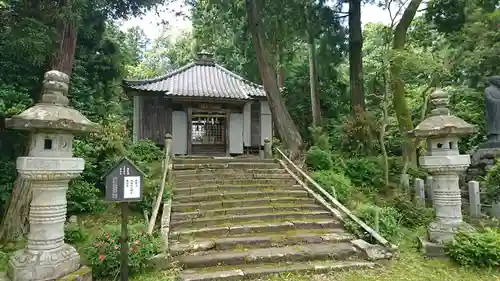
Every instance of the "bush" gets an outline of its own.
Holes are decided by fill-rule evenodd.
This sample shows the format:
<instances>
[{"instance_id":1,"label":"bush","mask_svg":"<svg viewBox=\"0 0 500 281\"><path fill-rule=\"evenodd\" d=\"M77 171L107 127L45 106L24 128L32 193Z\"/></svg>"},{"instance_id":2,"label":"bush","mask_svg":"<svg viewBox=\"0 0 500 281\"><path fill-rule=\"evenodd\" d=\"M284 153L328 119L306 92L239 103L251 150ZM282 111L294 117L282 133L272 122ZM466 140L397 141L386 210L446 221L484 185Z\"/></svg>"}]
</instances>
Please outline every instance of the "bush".
<instances>
[{"instance_id":1,"label":"bush","mask_svg":"<svg viewBox=\"0 0 500 281\"><path fill-rule=\"evenodd\" d=\"M352 181L354 185L368 189L369 192L378 192L384 185L383 177L384 178L382 165L378 158L374 157L368 157L366 158L358 158L345 160L346 169L345 170L346 174Z\"/></svg>"},{"instance_id":2,"label":"bush","mask_svg":"<svg viewBox=\"0 0 500 281\"><path fill-rule=\"evenodd\" d=\"M492 268L500 268L500 232L487 228L482 231L469 233L461 232L455 235L454 239L446 245L445 249L448 256L462 266L470 266Z\"/></svg>"},{"instance_id":3,"label":"bush","mask_svg":"<svg viewBox=\"0 0 500 281\"><path fill-rule=\"evenodd\" d=\"M487 202L485 203L491 203L500 200L500 161L496 161L496 162L488 171L484 179L482 186L484 187L486 194L486 198Z\"/></svg>"},{"instance_id":4,"label":"bush","mask_svg":"<svg viewBox=\"0 0 500 281\"><path fill-rule=\"evenodd\" d=\"M88 264L92 269L94 278L98 279L111 278L118 276L120 269L120 237L119 226L113 226L108 231L104 231L86 246L83 251ZM148 260L155 255L161 252L161 239L159 235L149 236L136 227L129 227L129 235L128 239L129 251L129 273L131 275L144 272L148 267Z\"/></svg>"},{"instance_id":5,"label":"bush","mask_svg":"<svg viewBox=\"0 0 500 281\"><path fill-rule=\"evenodd\" d=\"M103 201L100 197L100 191L95 187L91 184L80 179L78 179L70 182L67 194L68 214L69 215L80 213L98 213L104 211L105 205Z\"/></svg>"},{"instance_id":6,"label":"bush","mask_svg":"<svg viewBox=\"0 0 500 281\"><path fill-rule=\"evenodd\" d=\"M64 237L65 243L71 244L73 245L81 243L86 241L88 237L88 234L77 225L73 224L69 224L65 226L64 233Z\"/></svg>"},{"instance_id":7,"label":"bush","mask_svg":"<svg viewBox=\"0 0 500 281\"><path fill-rule=\"evenodd\" d=\"M330 153L319 148L320 147L313 146L306 152L305 161L307 167L313 171L317 171L328 170L332 169L333 165L333 161L332 161Z\"/></svg>"},{"instance_id":8,"label":"bush","mask_svg":"<svg viewBox=\"0 0 500 281\"><path fill-rule=\"evenodd\" d=\"M399 222L401 218L401 214L395 208L389 207L380 207L375 205L367 204L363 204L356 209L355 214L363 221L368 225L374 229L375 229L375 214L378 210L379 216L379 233L385 238L389 240L396 237L400 234L400 229ZM368 241L372 241L372 237L362 229L359 225L352 221L347 220L345 224L346 229L350 232L356 235L360 238Z\"/></svg>"},{"instance_id":9,"label":"bush","mask_svg":"<svg viewBox=\"0 0 500 281\"><path fill-rule=\"evenodd\" d=\"M311 176L316 182L333 196L336 196L339 201L346 204L348 198L349 198L352 191L352 185L350 179L343 174L339 174L332 171L319 171L311 173ZM335 189L335 193L333 190L331 189Z\"/></svg>"},{"instance_id":10,"label":"bush","mask_svg":"<svg viewBox=\"0 0 500 281\"><path fill-rule=\"evenodd\" d=\"M428 225L432 221L434 217L434 213L433 209L414 203L410 199L403 196L398 196L392 200L391 204L399 213L401 217L400 223L401 225L412 229Z\"/></svg>"}]
</instances>

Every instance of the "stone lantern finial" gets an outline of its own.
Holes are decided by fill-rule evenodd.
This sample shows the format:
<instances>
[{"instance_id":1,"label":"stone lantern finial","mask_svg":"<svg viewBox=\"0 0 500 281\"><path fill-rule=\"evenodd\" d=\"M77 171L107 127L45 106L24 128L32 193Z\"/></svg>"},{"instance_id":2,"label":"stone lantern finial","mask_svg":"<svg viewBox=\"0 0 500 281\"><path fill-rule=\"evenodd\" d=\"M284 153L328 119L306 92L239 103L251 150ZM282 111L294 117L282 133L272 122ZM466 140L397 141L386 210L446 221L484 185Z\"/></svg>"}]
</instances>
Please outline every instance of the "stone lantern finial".
<instances>
[{"instance_id":1,"label":"stone lantern finial","mask_svg":"<svg viewBox=\"0 0 500 281\"><path fill-rule=\"evenodd\" d=\"M432 107L429 115L431 116L444 115L449 115L450 113L449 109L447 108L449 101L449 96L447 92L443 91L440 89L436 89L435 91L430 94L430 96L429 103L430 103Z\"/></svg>"},{"instance_id":2,"label":"stone lantern finial","mask_svg":"<svg viewBox=\"0 0 500 281\"><path fill-rule=\"evenodd\" d=\"M70 103L67 97L69 85L69 77L64 73L54 70L45 73L44 78L41 103L49 103L64 106L66 106Z\"/></svg>"}]
</instances>

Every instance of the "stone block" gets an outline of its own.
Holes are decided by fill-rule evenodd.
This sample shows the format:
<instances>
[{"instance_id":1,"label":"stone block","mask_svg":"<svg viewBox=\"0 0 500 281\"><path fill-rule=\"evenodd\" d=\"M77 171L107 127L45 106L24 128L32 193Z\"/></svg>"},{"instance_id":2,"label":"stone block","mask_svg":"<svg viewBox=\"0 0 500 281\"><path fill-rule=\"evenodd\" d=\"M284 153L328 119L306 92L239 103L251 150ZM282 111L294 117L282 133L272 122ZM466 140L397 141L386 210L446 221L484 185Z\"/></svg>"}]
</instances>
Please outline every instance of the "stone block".
<instances>
[{"instance_id":1,"label":"stone block","mask_svg":"<svg viewBox=\"0 0 500 281\"><path fill-rule=\"evenodd\" d=\"M79 269L74 272L68 274L55 280L56 281L92 281L92 269L86 266L81 266Z\"/></svg>"},{"instance_id":2,"label":"stone block","mask_svg":"<svg viewBox=\"0 0 500 281\"><path fill-rule=\"evenodd\" d=\"M446 254L444 250L444 245L442 244L434 243L427 240L427 238L423 237L419 237L418 240L420 249L423 254L428 257L437 257L437 258L446 256Z\"/></svg>"}]
</instances>

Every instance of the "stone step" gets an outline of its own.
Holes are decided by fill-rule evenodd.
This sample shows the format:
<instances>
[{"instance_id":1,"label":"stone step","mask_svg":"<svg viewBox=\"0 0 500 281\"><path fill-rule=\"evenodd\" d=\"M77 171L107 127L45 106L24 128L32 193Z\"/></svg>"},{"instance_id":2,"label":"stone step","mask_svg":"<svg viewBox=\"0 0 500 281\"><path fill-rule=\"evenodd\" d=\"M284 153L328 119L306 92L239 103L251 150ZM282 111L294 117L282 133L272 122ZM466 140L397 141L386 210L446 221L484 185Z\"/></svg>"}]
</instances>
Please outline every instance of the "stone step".
<instances>
[{"instance_id":1,"label":"stone step","mask_svg":"<svg viewBox=\"0 0 500 281\"><path fill-rule=\"evenodd\" d=\"M338 228L342 226L342 222L337 219L332 218L327 220L316 220L312 219L301 221L283 221L260 223L253 223L238 225L230 224L226 226L218 226L202 228L189 228L176 230L171 232L169 238L175 240L184 241L195 238L200 238L219 237L255 233L274 233L282 231L288 231L296 229L315 229Z\"/></svg>"},{"instance_id":2,"label":"stone step","mask_svg":"<svg viewBox=\"0 0 500 281\"><path fill-rule=\"evenodd\" d=\"M378 267L377 263L360 261L307 261L305 262L289 262L277 264L257 264L242 265L235 267L211 267L203 269L195 269L185 270L180 273L179 280L182 281L228 281L253 279L275 274L294 273L307 273L318 274L357 269L366 269Z\"/></svg>"},{"instance_id":3,"label":"stone step","mask_svg":"<svg viewBox=\"0 0 500 281\"><path fill-rule=\"evenodd\" d=\"M307 198L309 195L307 191L303 190L291 190L287 191L266 191L244 192L213 193L199 194L192 195L174 196L173 198L173 202L178 203L188 203L201 202L206 203L206 201L211 201L240 200L246 200L254 198L268 198L270 201L272 197L273 198L291 197L298 198Z\"/></svg>"},{"instance_id":4,"label":"stone step","mask_svg":"<svg viewBox=\"0 0 500 281\"><path fill-rule=\"evenodd\" d=\"M228 184L218 185L195 187L174 187L173 192L174 196L192 195L196 194L215 193L240 192L253 192L260 191L264 192L275 191L298 190L305 190L302 186L297 184L277 185L270 186L267 184L236 185Z\"/></svg>"},{"instance_id":5,"label":"stone step","mask_svg":"<svg viewBox=\"0 0 500 281\"><path fill-rule=\"evenodd\" d=\"M229 163L218 163L196 164L189 163L185 164L173 164L173 170L183 170L204 169L278 169L282 166L278 163L269 162L269 163L263 162L265 163L255 162L231 162Z\"/></svg>"},{"instance_id":6,"label":"stone step","mask_svg":"<svg viewBox=\"0 0 500 281\"><path fill-rule=\"evenodd\" d=\"M211 157L198 157L194 158L184 157L173 157L173 164L202 164L225 163L275 163L275 159L261 159L257 157L219 157L215 158Z\"/></svg>"},{"instance_id":7,"label":"stone step","mask_svg":"<svg viewBox=\"0 0 500 281\"><path fill-rule=\"evenodd\" d=\"M176 259L183 268L198 268L223 265L260 264L261 263L275 263L291 261L295 262L297 261L324 260L328 259L341 260L352 259L362 255L362 252L356 247L350 243L317 243L319 244L298 245L278 247L251 249L245 249L238 251L212 251L195 254L179 256Z\"/></svg>"},{"instance_id":8,"label":"stone step","mask_svg":"<svg viewBox=\"0 0 500 281\"><path fill-rule=\"evenodd\" d=\"M175 256L193 252L213 250L237 250L242 248L261 248L306 244L326 243L335 243L348 242L357 238L353 235L347 233L340 229L322 229L317 231L308 229L303 231L297 230L273 234L273 233L263 236L238 236L218 238L209 240L196 240L183 243L178 243L174 242L170 244L169 253L173 256Z\"/></svg>"},{"instance_id":9,"label":"stone step","mask_svg":"<svg viewBox=\"0 0 500 281\"><path fill-rule=\"evenodd\" d=\"M262 206L275 206L284 205L303 206L308 205L315 204L315 199L308 197L298 198L292 197L288 197L276 198L250 198L238 200L230 200L207 202L173 203L172 206L172 211L174 215L177 212L199 212L219 209L232 208L240 208Z\"/></svg>"},{"instance_id":10,"label":"stone step","mask_svg":"<svg viewBox=\"0 0 500 281\"><path fill-rule=\"evenodd\" d=\"M192 175L202 175L206 174L225 175L231 175L236 173L255 174L273 174L284 173L288 174L285 169L281 168L271 169L261 169L257 168L257 169L252 168L248 169L231 169L203 169L181 170L174 170L174 177L188 177Z\"/></svg>"},{"instance_id":11,"label":"stone step","mask_svg":"<svg viewBox=\"0 0 500 281\"><path fill-rule=\"evenodd\" d=\"M333 217L329 211L321 211L307 212L301 211L303 212L276 212L260 214L254 214L226 216L211 217L183 220L171 221L170 228L175 231L180 228L203 228L211 226L215 226L231 224L243 224L251 222L255 222L276 221L276 220L283 221L288 221L314 219L329 219Z\"/></svg>"},{"instance_id":12,"label":"stone step","mask_svg":"<svg viewBox=\"0 0 500 281\"><path fill-rule=\"evenodd\" d=\"M297 181L292 178L283 179L279 178L273 179L274 178L266 179L245 179L229 178L224 179L211 180L213 179L204 180L184 181L174 183L176 188L191 187L197 187L219 185L244 185L261 184L265 184L269 186L280 185L296 185Z\"/></svg>"},{"instance_id":13,"label":"stone step","mask_svg":"<svg viewBox=\"0 0 500 281\"><path fill-rule=\"evenodd\" d=\"M292 179L291 175L287 173L260 173L256 174L241 172L231 173L233 174L213 173L203 173L188 175L184 175L180 176L176 175L173 177L175 182L200 181L213 180L236 179L244 180L251 179Z\"/></svg>"},{"instance_id":14,"label":"stone step","mask_svg":"<svg viewBox=\"0 0 500 281\"><path fill-rule=\"evenodd\" d=\"M176 212L172 213L171 218L172 221L185 220L199 218L222 216L241 215L255 214L262 213L274 212L295 211L321 211L325 209L321 206L316 204L311 204L307 205L270 205L247 207L225 208L221 209L207 210L200 210L188 212Z\"/></svg>"}]
</instances>

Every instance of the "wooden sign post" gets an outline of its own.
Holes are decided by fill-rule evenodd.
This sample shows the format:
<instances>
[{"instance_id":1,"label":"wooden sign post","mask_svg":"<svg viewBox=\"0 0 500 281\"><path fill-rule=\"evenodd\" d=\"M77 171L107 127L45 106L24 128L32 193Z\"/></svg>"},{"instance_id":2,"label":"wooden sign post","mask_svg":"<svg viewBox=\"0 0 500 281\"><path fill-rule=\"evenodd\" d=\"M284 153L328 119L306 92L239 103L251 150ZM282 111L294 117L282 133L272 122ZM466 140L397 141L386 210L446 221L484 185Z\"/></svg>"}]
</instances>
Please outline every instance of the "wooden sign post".
<instances>
[{"instance_id":1,"label":"wooden sign post","mask_svg":"<svg viewBox=\"0 0 500 281\"><path fill-rule=\"evenodd\" d=\"M141 200L142 196L143 179L145 175L132 161L125 157L113 166L105 176L106 186L105 199L109 202L116 202L120 203L121 215L121 235L120 242L121 246L120 253L120 281L128 281L128 250L128 206L129 202L136 202Z\"/></svg>"}]
</instances>

